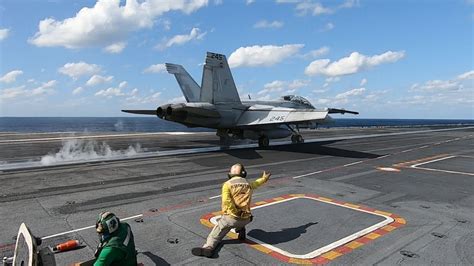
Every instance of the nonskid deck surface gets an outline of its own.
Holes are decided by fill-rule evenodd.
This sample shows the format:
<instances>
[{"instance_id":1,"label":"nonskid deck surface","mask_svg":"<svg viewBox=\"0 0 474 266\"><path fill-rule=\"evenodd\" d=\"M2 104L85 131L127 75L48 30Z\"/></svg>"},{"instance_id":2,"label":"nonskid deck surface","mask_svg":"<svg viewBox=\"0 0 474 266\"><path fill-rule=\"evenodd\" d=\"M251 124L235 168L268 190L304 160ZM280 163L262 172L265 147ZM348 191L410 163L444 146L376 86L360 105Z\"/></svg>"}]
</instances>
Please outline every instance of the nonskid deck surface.
<instances>
[{"instance_id":1,"label":"nonskid deck surface","mask_svg":"<svg viewBox=\"0 0 474 266\"><path fill-rule=\"evenodd\" d=\"M127 160L109 161L0 172L0 224L0 256L11 256L15 237L20 223L25 222L36 235L44 237L44 246L78 238L86 247L56 255L58 266L91 259L98 240L93 225L98 213L105 210L113 211L132 226L140 261L146 265L163 264L206 264L210 263L235 264L321 263L336 264L474 264L474 225L474 128L431 128L387 128L328 130L313 131L305 135L307 140L340 137L346 138L293 145L283 144L265 149L243 148ZM214 259L192 257L190 248L202 245L220 208L220 188L230 165L236 162L245 164L251 180L264 170L273 172L271 181L253 194L255 221L248 227L249 239L245 244L232 239L232 232ZM120 150L137 143L150 151L211 147L217 143L214 133L197 133L186 135L149 134L145 135L88 137L107 144L112 150ZM13 162L36 159L49 153L55 154L67 140L55 139L65 134L2 134L0 138L0 161ZM366 136L374 134L387 134L383 136ZM396 135L390 133L413 133Z\"/></svg>"}]
</instances>

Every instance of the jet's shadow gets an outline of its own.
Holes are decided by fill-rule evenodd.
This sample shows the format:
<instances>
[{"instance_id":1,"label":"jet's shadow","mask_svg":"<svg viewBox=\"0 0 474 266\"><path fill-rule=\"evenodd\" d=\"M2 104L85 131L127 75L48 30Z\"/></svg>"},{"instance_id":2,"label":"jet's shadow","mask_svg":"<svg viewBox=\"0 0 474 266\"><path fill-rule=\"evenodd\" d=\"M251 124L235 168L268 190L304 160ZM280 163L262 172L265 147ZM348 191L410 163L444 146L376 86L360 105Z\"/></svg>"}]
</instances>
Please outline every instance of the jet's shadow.
<instances>
[{"instance_id":1,"label":"jet's shadow","mask_svg":"<svg viewBox=\"0 0 474 266\"><path fill-rule=\"evenodd\" d=\"M307 232L307 230L310 226L318 224L318 222L311 222L297 227L291 228L284 228L279 231L271 232L267 232L261 229L254 229L248 232L248 236L259 240L265 243L271 244L271 245L288 242L294 240L298 238L303 234Z\"/></svg>"},{"instance_id":2,"label":"jet's shadow","mask_svg":"<svg viewBox=\"0 0 474 266\"><path fill-rule=\"evenodd\" d=\"M338 141L327 141L325 142L304 143L296 144L285 145L275 146L271 146L265 149L271 150L287 152L302 153L320 155L327 155L337 157L342 157L364 159L370 159L379 157L380 155L369 153L351 150L344 149L333 147L326 146L334 143Z\"/></svg>"},{"instance_id":3,"label":"jet's shadow","mask_svg":"<svg viewBox=\"0 0 474 266\"><path fill-rule=\"evenodd\" d=\"M224 148L220 151L233 157L246 160L259 159L263 158L261 154L257 151L264 150L279 151L283 152L294 153L300 153L329 156L362 159L370 159L379 157L380 155L369 153L352 150L343 149L334 147L326 146L335 143L338 141L326 141L324 142L307 143L295 144L290 144L284 145L272 146L265 148L255 148L233 149L229 149L227 150Z\"/></svg>"}]
</instances>

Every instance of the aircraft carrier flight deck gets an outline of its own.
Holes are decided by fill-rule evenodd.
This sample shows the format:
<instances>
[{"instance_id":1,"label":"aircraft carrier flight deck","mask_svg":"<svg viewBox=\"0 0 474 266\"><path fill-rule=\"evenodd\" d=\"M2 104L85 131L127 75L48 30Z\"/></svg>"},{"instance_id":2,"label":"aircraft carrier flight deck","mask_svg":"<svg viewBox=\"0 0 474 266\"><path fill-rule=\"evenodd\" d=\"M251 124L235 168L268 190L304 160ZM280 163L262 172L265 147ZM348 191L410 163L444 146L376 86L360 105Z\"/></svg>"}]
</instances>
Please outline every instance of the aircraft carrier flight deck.
<instances>
[{"instance_id":1,"label":"aircraft carrier flight deck","mask_svg":"<svg viewBox=\"0 0 474 266\"><path fill-rule=\"evenodd\" d=\"M335 128L304 132L306 143L292 144L289 140L272 142L269 148L258 148L254 142L238 142L222 149L214 133L104 133L98 134L48 133L40 134L0 132L0 257L12 256L19 224L24 221L36 236L43 238L43 245L53 245L72 239L80 240L82 248L56 254L57 265L69 265L91 259L98 241L94 226L98 213L109 209L132 226L138 255L138 262L147 265L239 264L244 265L313 263L331 265L410 264L474 264L474 126L429 126L431 127ZM245 164L249 180L259 177L264 170L272 173L269 182L254 192L253 203L254 220L247 228L248 240L240 243L231 232L213 258L194 257L190 249L202 245L219 215L221 185L226 181L229 167L236 162ZM95 148L101 150L101 154L94 154Z\"/></svg>"}]
</instances>

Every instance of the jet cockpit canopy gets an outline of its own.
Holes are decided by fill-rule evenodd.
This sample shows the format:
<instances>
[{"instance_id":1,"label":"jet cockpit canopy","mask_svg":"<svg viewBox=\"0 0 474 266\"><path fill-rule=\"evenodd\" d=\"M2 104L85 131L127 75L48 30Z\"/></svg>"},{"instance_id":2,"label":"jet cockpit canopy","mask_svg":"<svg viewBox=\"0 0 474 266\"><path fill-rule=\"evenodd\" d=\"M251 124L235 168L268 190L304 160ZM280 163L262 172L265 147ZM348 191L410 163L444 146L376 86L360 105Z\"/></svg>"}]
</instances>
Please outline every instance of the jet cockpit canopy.
<instances>
[{"instance_id":1,"label":"jet cockpit canopy","mask_svg":"<svg viewBox=\"0 0 474 266\"><path fill-rule=\"evenodd\" d=\"M300 96L292 95L286 95L281 98L286 101L287 101L300 105L302 105L308 108L309 109L314 109L314 106L305 98Z\"/></svg>"}]
</instances>

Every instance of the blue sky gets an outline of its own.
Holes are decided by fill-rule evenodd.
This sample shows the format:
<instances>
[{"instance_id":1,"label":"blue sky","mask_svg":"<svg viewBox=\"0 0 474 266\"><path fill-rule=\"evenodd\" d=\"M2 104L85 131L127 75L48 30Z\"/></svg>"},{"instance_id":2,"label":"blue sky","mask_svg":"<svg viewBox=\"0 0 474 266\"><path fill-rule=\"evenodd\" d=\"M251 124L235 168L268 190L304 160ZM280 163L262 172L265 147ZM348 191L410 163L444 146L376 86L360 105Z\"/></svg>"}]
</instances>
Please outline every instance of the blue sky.
<instances>
[{"instance_id":1,"label":"blue sky","mask_svg":"<svg viewBox=\"0 0 474 266\"><path fill-rule=\"evenodd\" d=\"M120 109L154 109L163 103L184 101L174 77L164 72L163 62L182 64L199 84L206 50L227 54L241 98L274 99L286 94L297 94L306 97L317 107L334 107L358 110L361 118L435 118L474 119L474 56L473 47L474 0L396 1L355 0L325 1L297 0L256 1L244 0L191 0L79 1L65 0L49 1L1 0L0 5L0 116L126 116Z\"/></svg>"}]
</instances>

